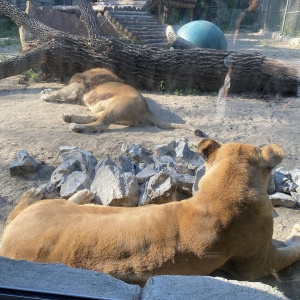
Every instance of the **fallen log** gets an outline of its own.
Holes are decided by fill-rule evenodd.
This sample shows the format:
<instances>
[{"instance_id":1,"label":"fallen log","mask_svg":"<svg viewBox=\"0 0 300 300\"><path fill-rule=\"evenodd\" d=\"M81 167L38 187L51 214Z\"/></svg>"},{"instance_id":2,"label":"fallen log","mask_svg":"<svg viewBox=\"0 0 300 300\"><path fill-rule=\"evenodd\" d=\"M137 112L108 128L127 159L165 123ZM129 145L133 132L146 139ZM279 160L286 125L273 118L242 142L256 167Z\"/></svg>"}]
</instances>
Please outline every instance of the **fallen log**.
<instances>
[{"instance_id":1,"label":"fallen log","mask_svg":"<svg viewBox=\"0 0 300 300\"><path fill-rule=\"evenodd\" d=\"M103 36L95 13L88 0L77 0L90 37L86 38L73 35L53 29L35 20L26 14L17 10L8 0L0 0L0 12L9 17L18 25L33 33L41 42L41 46L14 58L0 63L0 79L19 74L28 69L41 66L54 76L59 76L65 81L76 72L80 72L95 67L106 67L114 72L128 83L140 89L147 89L156 90L162 86L167 90L194 88L204 92L218 92L223 83L228 70L226 63L229 57L232 63L232 70L230 92L235 93L279 93L285 95L296 95L299 83L297 66L280 61L267 58L258 53L252 54L245 54L229 51L221 51L187 47L173 50L143 46L122 41L116 38L110 38ZM180 48L180 43L175 39L172 46Z\"/></svg>"}]
</instances>

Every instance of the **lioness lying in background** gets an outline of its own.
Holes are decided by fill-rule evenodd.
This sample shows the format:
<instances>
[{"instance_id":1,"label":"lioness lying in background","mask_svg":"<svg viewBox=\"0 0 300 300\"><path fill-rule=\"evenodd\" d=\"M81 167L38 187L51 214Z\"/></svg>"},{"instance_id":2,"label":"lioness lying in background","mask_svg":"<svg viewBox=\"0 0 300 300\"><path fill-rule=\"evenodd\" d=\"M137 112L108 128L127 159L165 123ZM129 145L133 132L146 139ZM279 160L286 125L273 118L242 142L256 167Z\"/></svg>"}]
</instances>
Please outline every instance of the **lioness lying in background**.
<instances>
[{"instance_id":1,"label":"lioness lying in background","mask_svg":"<svg viewBox=\"0 0 300 300\"><path fill-rule=\"evenodd\" d=\"M266 191L271 169L282 161L283 151L279 145L274 144L261 148L246 144L231 143L222 145L211 139L204 139L198 146L198 152L206 160L206 173L199 183L199 189L193 197L187 200L159 205L151 205L133 208L107 207L96 205L77 205L91 201L93 194L85 190L76 194L68 201L62 199L37 201L42 198L42 192L33 188L24 194L8 219L9 224L5 229L0 250L0 255L15 259L23 259L39 262L59 262L73 267L90 269L106 273L128 282L142 284L153 275L168 274L199 275L207 275L217 269L222 269L240 279L252 280L279 271L300 259L300 225L295 225L290 236L286 242L286 247L277 249L272 243L273 223L273 208Z\"/></svg>"},{"instance_id":2,"label":"lioness lying in background","mask_svg":"<svg viewBox=\"0 0 300 300\"><path fill-rule=\"evenodd\" d=\"M87 106L93 112L89 115L78 115L63 113L63 120L70 124L70 129L76 132L98 132L106 130L110 124L117 124L129 126L134 126L141 122L146 121L157 127L165 129L170 129L183 128L193 130L184 124L178 124L165 122L155 117L150 110L144 97L134 88L126 84L119 78L109 70L102 68L96 68L81 73L75 74L71 79L68 85L57 91L48 90L42 91L41 99L48 102L65 101L71 102ZM200 131L195 132L198 136Z\"/></svg>"}]
</instances>

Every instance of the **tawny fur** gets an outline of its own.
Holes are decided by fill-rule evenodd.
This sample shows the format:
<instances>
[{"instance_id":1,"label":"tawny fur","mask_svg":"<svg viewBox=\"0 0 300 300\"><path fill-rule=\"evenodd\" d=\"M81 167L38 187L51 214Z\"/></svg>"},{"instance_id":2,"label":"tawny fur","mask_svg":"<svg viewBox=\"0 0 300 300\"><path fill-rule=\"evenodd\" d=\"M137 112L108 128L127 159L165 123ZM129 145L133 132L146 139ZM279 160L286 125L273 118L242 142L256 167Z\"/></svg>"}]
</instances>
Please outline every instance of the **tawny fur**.
<instances>
[{"instance_id":1,"label":"tawny fur","mask_svg":"<svg viewBox=\"0 0 300 300\"><path fill-rule=\"evenodd\" d=\"M77 268L84 268L103 272L132 283L144 284L147 279L154 275L166 274L207 275L218 269L224 270L239 279L252 280L266 275L275 273L300 259L300 225L295 225L285 247L278 249L272 244L273 222L273 209L266 191L271 170L282 161L283 151L279 145L274 144L261 148L246 144L231 143L222 145L210 139L206 139L199 143L198 150L206 162L206 173L200 181L197 192L191 199L159 205L151 205L133 208L107 207L96 205L78 205L91 201L94 195L86 190L77 193L68 201L62 199L54 200L41 200L41 192L33 188L25 193L9 217L9 223L4 232L0 251L0 255L15 259L24 259L37 262L59 262Z\"/></svg>"},{"instance_id":2,"label":"tawny fur","mask_svg":"<svg viewBox=\"0 0 300 300\"><path fill-rule=\"evenodd\" d=\"M169 123L161 120L153 115L149 108L146 100L136 89L126 84L119 78L109 70L102 68L96 68L74 75L71 79L68 85L57 91L48 90L42 91L41 99L48 102L66 101L86 106L91 110L91 114L85 115L63 114L63 121L70 123L70 129L76 132L98 132L106 130L112 124L117 124L129 126L134 126L142 122L148 122L155 126L165 129L170 129L183 128L194 131L194 129L184 124Z\"/></svg>"}]
</instances>

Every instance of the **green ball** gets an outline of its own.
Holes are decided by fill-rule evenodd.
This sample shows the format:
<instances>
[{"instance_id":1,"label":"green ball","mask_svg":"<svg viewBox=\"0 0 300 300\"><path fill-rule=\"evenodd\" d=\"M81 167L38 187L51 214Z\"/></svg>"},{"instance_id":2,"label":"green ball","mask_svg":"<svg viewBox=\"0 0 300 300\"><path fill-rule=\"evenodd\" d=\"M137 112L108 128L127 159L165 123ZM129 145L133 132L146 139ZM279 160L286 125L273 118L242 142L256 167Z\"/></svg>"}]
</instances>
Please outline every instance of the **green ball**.
<instances>
[{"instance_id":1,"label":"green ball","mask_svg":"<svg viewBox=\"0 0 300 300\"><path fill-rule=\"evenodd\" d=\"M227 46L228 47L226 38L224 34L219 27L212 23L202 20L190 22L186 24L179 29L177 33L180 37L201 48L207 48L221 50L227 50Z\"/></svg>"}]
</instances>

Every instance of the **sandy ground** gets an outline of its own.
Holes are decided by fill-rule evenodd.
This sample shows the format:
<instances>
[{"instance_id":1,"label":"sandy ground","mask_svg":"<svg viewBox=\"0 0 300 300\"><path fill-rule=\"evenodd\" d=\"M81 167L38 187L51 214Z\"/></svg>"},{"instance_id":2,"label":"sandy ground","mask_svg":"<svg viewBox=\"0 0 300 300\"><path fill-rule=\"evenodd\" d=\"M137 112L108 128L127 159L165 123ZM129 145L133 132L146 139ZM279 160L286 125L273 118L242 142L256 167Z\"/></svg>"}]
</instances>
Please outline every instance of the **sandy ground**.
<instances>
[{"instance_id":1,"label":"sandy ground","mask_svg":"<svg viewBox=\"0 0 300 300\"><path fill-rule=\"evenodd\" d=\"M79 113L87 109L82 107L68 104L56 104L42 102L39 98L39 92L46 88L59 88L62 84L54 83L35 83L28 86L19 83L19 76L0 80L0 187L0 237L3 231L6 217L18 200L21 194L28 189L49 181L52 172L59 164L58 147L67 145L71 146L75 145L79 147L93 152L98 159L108 154L112 156L118 156L122 144L129 141L140 144L150 149L155 144L167 143L175 139L187 138L191 144L197 145L200 140L189 130L161 130L151 126L131 128L113 126L106 132L99 134L77 134L68 130L68 125L62 121L61 116L63 112ZM251 143L259 146L275 143L281 144L285 152L285 157L282 165L290 169L296 167L300 168L300 138L299 134L300 120L300 98L278 98L272 97L268 100L240 97L232 95L226 100L223 114L216 95L185 96L163 95L156 93L143 92L148 101L151 110L162 119L170 122L187 123L206 132L210 137L222 142L234 142ZM234 48L231 42L232 37L228 36L229 45L230 49L250 53L259 52L269 57L280 59L296 63L300 62L299 48L268 39L260 34L242 34ZM23 177L10 177L8 166L19 149L25 149L41 163L37 173ZM275 220L275 229L274 238L280 241L288 234L292 225L300 221L300 210L277 208L279 216ZM300 299L300 262L289 271L290 281L285 283L277 282L270 277L262 280L278 288L292 299Z\"/></svg>"}]
</instances>

